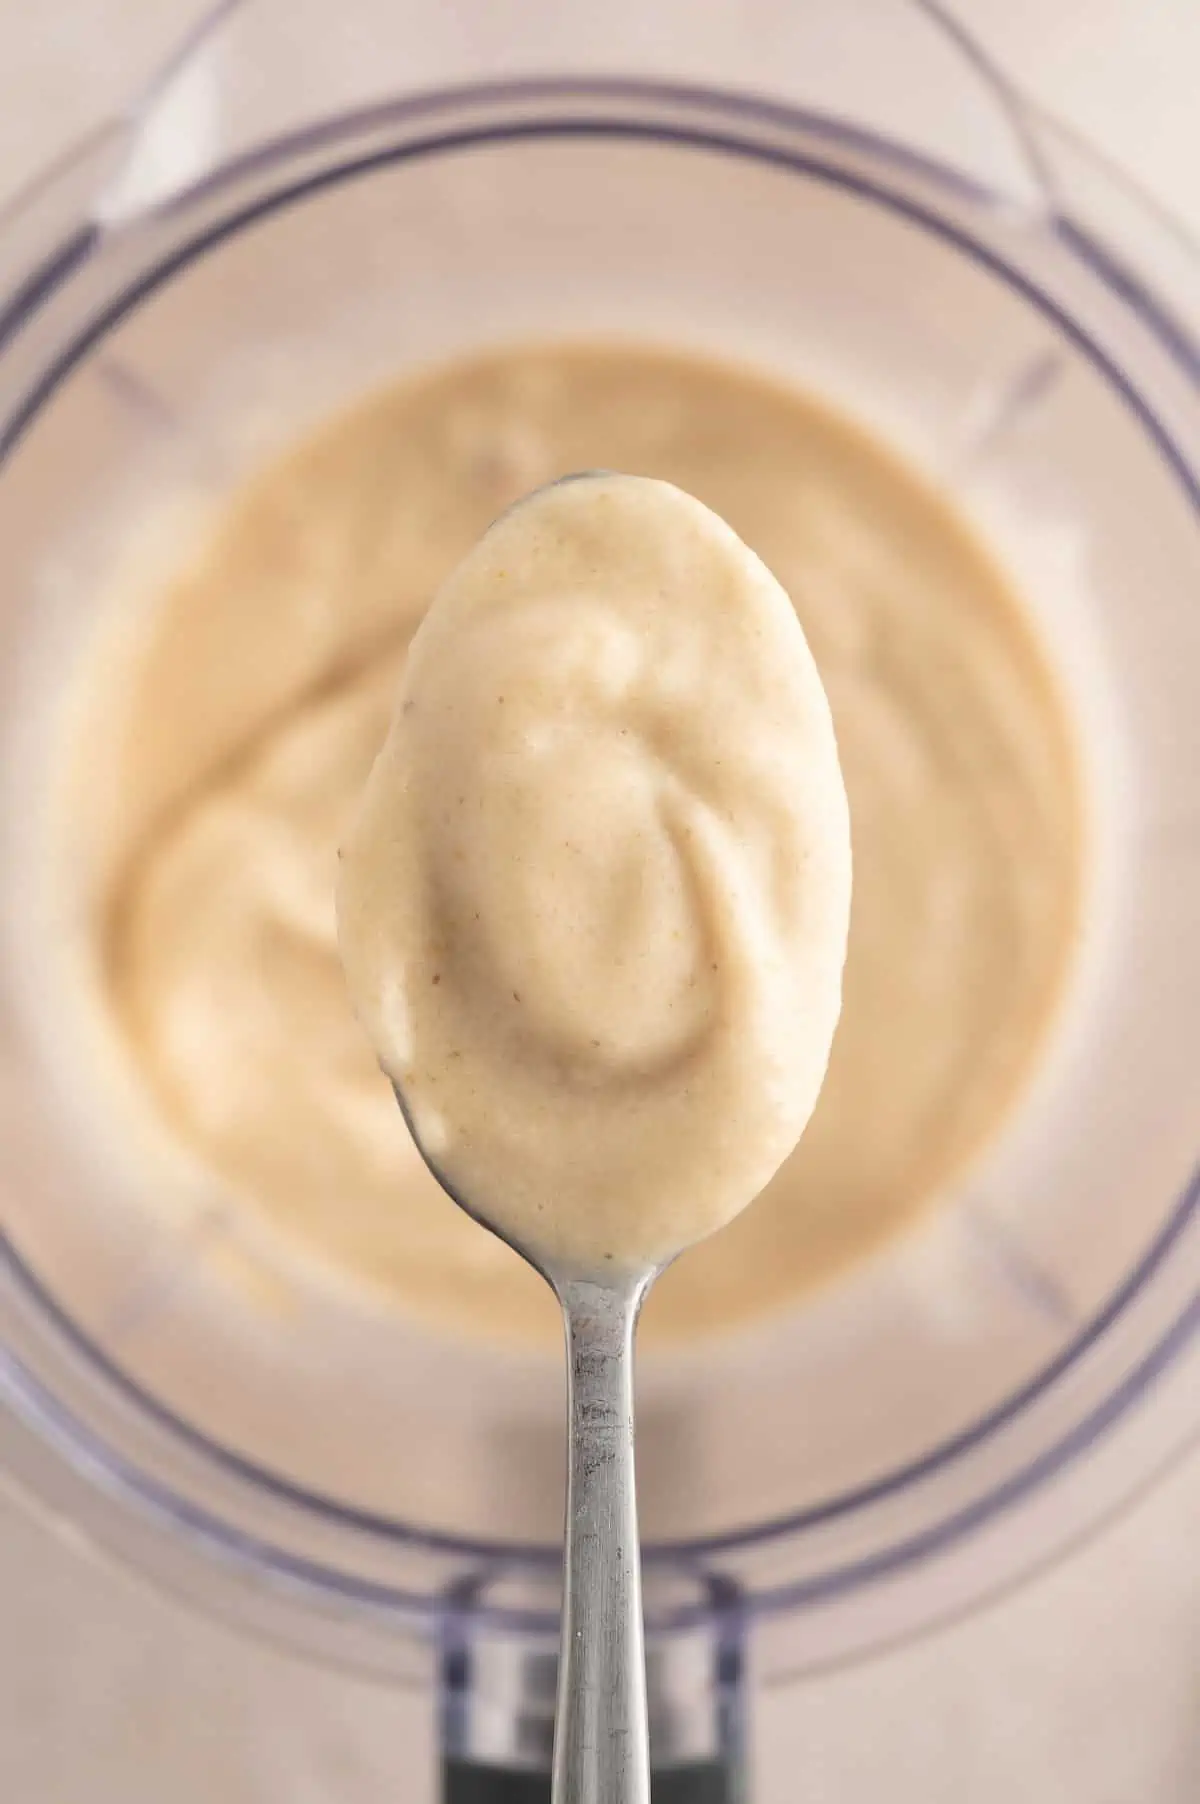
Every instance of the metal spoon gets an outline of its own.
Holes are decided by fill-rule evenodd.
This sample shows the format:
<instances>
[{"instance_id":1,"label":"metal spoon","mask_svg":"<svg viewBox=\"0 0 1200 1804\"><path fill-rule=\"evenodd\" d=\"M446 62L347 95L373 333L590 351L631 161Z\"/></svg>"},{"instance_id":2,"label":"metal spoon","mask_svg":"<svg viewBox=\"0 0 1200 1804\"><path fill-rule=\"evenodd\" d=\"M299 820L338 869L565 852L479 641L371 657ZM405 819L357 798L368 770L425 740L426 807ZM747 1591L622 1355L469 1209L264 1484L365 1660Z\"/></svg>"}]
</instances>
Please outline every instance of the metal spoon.
<instances>
[{"instance_id":1,"label":"metal spoon","mask_svg":"<svg viewBox=\"0 0 1200 1804\"><path fill-rule=\"evenodd\" d=\"M650 1804L650 1779L641 1566L635 1489L633 1373L635 1331L640 1309L661 1267L600 1277L555 1266L500 1231L455 1190L421 1142L401 1089L392 1081L397 1099L422 1158L447 1194L476 1221L506 1242L552 1286L563 1312L568 1366L568 1468L562 1620L553 1757L552 1804Z\"/></svg>"},{"instance_id":2,"label":"metal spoon","mask_svg":"<svg viewBox=\"0 0 1200 1804\"><path fill-rule=\"evenodd\" d=\"M633 1377L634 1341L638 1314L657 1272L648 1271L607 1284L565 1273L545 1273L563 1309L568 1361L569 1458L565 1542L565 1571L552 1782L552 1804L649 1804L650 1786L641 1571L635 1486Z\"/></svg>"}]
</instances>

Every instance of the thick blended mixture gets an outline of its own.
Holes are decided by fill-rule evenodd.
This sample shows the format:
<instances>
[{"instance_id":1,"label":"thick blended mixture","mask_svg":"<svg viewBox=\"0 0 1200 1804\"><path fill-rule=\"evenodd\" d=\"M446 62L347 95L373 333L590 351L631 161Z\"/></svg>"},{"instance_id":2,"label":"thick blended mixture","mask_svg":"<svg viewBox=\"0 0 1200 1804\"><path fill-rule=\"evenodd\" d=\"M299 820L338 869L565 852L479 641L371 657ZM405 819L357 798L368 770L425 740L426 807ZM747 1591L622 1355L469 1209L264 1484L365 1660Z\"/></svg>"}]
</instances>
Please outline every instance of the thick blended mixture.
<instances>
[{"instance_id":1,"label":"thick blended mixture","mask_svg":"<svg viewBox=\"0 0 1200 1804\"><path fill-rule=\"evenodd\" d=\"M656 349L519 348L462 362L370 398L246 486L186 567L151 596L130 650L92 659L77 742L84 801L63 810L68 829L90 820L103 853L90 920L97 995L148 1111L211 1172L213 1193L277 1230L280 1244L372 1295L458 1329L559 1340L558 1315L546 1287L513 1253L462 1216L425 1170L347 998L334 936L337 851L386 730L408 640L438 586L509 502L570 470L609 468L662 476L701 498L755 549L792 597L830 699L852 814L854 893L841 1018L822 1095L801 1143L752 1207L669 1269L646 1306L646 1337L702 1335L783 1306L874 1252L936 1200L1003 1119L1031 1068L1070 964L1081 886L1080 811L1071 743L1052 678L1006 581L947 504L870 437L801 394L737 368Z\"/></svg>"},{"instance_id":2,"label":"thick blended mixture","mask_svg":"<svg viewBox=\"0 0 1200 1804\"><path fill-rule=\"evenodd\" d=\"M828 704L792 604L768 570L716 515L674 486L648 478L594 473L542 489L506 512L442 586L410 647L392 723L344 849L337 915L342 958L356 1010L405 1102L417 1139L453 1193L522 1250L565 1274L655 1267L740 1214L795 1146L818 1096L838 1015L850 901L849 819Z\"/></svg>"}]
</instances>

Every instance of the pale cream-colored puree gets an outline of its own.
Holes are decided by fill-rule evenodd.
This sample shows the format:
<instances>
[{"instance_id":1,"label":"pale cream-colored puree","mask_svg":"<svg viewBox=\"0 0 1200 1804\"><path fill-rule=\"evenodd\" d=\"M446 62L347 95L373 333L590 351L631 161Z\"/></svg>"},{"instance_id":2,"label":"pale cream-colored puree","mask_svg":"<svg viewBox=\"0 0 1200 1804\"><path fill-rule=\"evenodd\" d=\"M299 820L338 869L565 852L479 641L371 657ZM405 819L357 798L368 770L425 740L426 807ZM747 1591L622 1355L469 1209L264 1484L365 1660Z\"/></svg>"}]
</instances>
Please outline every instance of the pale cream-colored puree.
<instances>
[{"instance_id":1,"label":"pale cream-colored puree","mask_svg":"<svg viewBox=\"0 0 1200 1804\"><path fill-rule=\"evenodd\" d=\"M516 1256L461 1215L425 1170L347 998L335 941L336 852L386 730L408 639L440 583L509 502L565 472L607 467L663 477L701 498L753 547L793 598L831 703L853 823L854 894L841 1019L822 1096L802 1141L754 1205L668 1270L646 1306L646 1336L703 1334L783 1305L870 1255L937 1197L1010 1109L1043 1036L1070 960L1081 882L1079 807L1071 745L1052 678L1006 581L945 502L871 438L806 397L755 374L691 356L624 346L516 349L459 363L371 398L249 484L176 580L162 588L119 685L99 653L78 743L88 817L117 855L93 923L101 997L153 1110L213 1173L213 1188L368 1294L465 1330L539 1336L557 1348L559 1328L550 1292Z\"/></svg>"},{"instance_id":2,"label":"pale cream-colored puree","mask_svg":"<svg viewBox=\"0 0 1200 1804\"><path fill-rule=\"evenodd\" d=\"M750 1202L796 1144L820 1091L838 1013L850 901L850 826L829 708L792 603L761 561L704 505L663 481L603 472L547 486L507 511L444 583L411 643L392 723L345 846L338 895L339 942L352 999L425 1152L453 1193L515 1245L563 1275L650 1269L727 1223Z\"/></svg>"}]
</instances>

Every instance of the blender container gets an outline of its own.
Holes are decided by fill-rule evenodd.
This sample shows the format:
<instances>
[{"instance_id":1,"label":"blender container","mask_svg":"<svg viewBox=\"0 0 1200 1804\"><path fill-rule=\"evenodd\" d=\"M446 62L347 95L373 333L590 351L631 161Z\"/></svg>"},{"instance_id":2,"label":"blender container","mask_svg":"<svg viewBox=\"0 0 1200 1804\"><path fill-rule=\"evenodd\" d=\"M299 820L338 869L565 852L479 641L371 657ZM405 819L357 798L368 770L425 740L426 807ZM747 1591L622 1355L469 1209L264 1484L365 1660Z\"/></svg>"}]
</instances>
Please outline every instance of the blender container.
<instances>
[{"instance_id":1,"label":"blender container","mask_svg":"<svg viewBox=\"0 0 1200 1804\"><path fill-rule=\"evenodd\" d=\"M827 1291L734 1337L641 1362L640 1457L656 1785L719 1799L736 1792L748 1691L911 1635L1034 1569L1108 1514L1183 1445L1197 1421L1200 1089L1191 1040L1200 1005L1200 605L1200 270L1192 246L1140 193L1014 92L950 19L906 0L781 6L545 9L533 34L500 6L390 8L385 43L363 11L265 1L216 7L138 104L73 150L0 219L0 873L0 1457L42 1510L199 1602L316 1655L429 1687L440 1711L449 1794L547 1783L557 1639L564 1391L557 1361L454 1341L278 1269L251 1224L222 1212L155 1210L103 1143L102 1109L36 952L59 909L31 855L46 799L56 704L114 566L173 505L215 504L260 460L370 385L465 348L531 335L636 335L751 358L861 417L947 486L1012 571L1057 667L1081 747L1092 845L1083 944L1053 1042L1014 1118L926 1222ZM214 1278L213 1248L263 1277L273 1308Z\"/></svg>"}]
</instances>

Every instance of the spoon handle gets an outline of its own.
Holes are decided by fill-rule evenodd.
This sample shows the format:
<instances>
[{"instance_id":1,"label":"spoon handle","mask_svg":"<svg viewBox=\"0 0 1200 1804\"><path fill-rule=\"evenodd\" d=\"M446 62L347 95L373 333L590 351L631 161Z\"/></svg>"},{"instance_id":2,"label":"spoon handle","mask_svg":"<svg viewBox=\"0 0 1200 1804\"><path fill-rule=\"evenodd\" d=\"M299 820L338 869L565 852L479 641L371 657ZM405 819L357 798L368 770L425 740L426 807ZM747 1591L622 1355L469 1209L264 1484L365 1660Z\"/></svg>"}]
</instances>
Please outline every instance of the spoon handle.
<instances>
[{"instance_id":1,"label":"spoon handle","mask_svg":"<svg viewBox=\"0 0 1200 1804\"><path fill-rule=\"evenodd\" d=\"M644 1639L634 1465L633 1344L636 1319L649 1279L641 1278L611 1288L578 1280L560 1285L568 1352L569 1457L563 1611L553 1763L552 1804L649 1804L650 1788Z\"/></svg>"}]
</instances>

